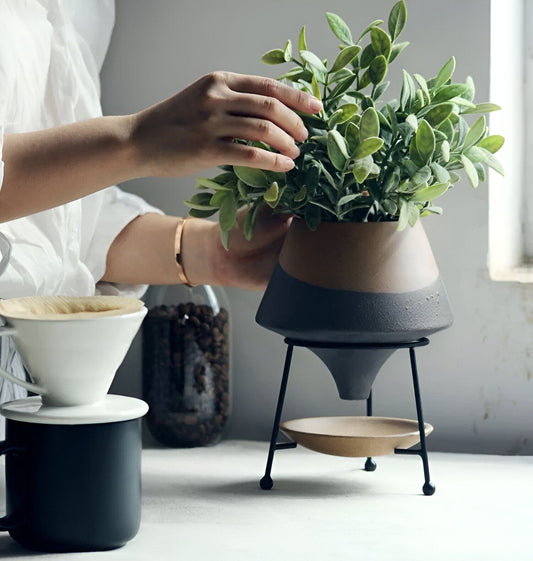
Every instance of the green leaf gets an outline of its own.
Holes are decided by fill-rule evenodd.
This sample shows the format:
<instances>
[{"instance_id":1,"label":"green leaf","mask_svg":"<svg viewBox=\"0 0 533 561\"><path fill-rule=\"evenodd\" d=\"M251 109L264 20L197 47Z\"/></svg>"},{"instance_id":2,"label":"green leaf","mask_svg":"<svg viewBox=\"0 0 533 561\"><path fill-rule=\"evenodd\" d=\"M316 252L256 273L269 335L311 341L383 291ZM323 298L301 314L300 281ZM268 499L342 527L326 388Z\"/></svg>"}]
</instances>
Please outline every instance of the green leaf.
<instances>
[{"instance_id":1,"label":"green leaf","mask_svg":"<svg viewBox=\"0 0 533 561\"><path fill-rule=\"evenodd\" d=\"M432 107L424 116L430 125L435 128L448 118L454 109L453 103L442 103Z\"/></svg>"},{"instance_id":2,"label":"green leaf","mask_svg":"<svg viewBox=\"0 0 533 561\"><path fill-rule=\"evenodd\" d=\"M278 77L277 80L281 80L286 79L291 81L296 82L301 79L306 80L310 80L312 74L307 70L303 69L300 67L295 67L286 73Z\"/></svg>"},{"instance_id":3,"label":"green leaf","mask_svg":"<svg viewBox=\"0 0 533 561\"><path fill-rule=\"evenodd\" d=\"M385 31L378 27L373 27L370 32L371 38L371 43L374 50L377 55L383 55L386 61L390 55L391 49L391 38Z\"/></svg>"},{"instance_id":4,"label":"green leaf","mask_svg":"<svg viewBox=\"0 0 533 561\"><path fill-rule=\"evenodd\" d=\"M477 188L479 183L479 178L473 163L464 155L461 155L461 160L463 164L464 169L468 179L470 182L473 188Z\"/></svg>"},{"instance_id":5,"label":"green leaf","mask_svg":"<svg viewBox=\"0 0 533 561\"><path fill-rule=\"evenodd\" d=\"M373 163L373 159L370 155L360 159L355 160L353 167L352 172L357 182L361 184L366 180L370 173L372 168Z\"/></svg>"},{"instance_id":6,"label":"green leaf","mask_svg":"<svg viewBox=\"0 0 533 561\"><path fill-rule=\"evenodd\" d=\"M328 122L329 129L337 125L344 123L350 120L357 112L359 108L356 104L345 104L332 114Z\"/></svg>"},{"instance_id":7,"label":"green leaf","mask_svg":"<svg viewBox=\"0 0 533 561\"><path fill-rule=\"evenodd\" d=\"M324 64L317 55L312 52L307 50L300 51L301 58L307 63L314 68L315 68L321 72L327 73L327 69Z\"/></svg>"},{"instance_id":8,"label":"green leaf","mask_svg":"<svg viewBox=\"0 0 533 561\"><path fill-rule=\"evenodd\" d=\"M298 48L299 52L308 50L307 45L305 33L306 29L305 24L301 29L299 35L298 44Z\"/></svg>"},{"instance_id":9,"label":"green leaf","mask_svg":"<svg viewBox=\"0 0 533 561\"><path fill-rule=\"evenodd\" d=\"M346 77L339 81L337 85L329 95L329 100L332 100L340 96L349 89L357 77L356 73Z\"/></svg>"},{"instance_id":10,"label":"green leaf","mask_svg":"<svg viewBox=\"0 0 533 561\"><path fill-rule=\"evenodd\" d=\"M474 106L474 108L470 108L463 111L462 114L469 114L486 113L501 110L501 108L499 105L492 103L481 103Z\"/></svg>"},{"instance_id":11,"label":"green leaf","mask_svg":"<svg viewBox=\"0 0 533 561\"><path fill-rule=\"evenodd\" d=\"M349 157L345 139L337 130L329 130L327 137L327 148L329 159L335 168L341 171L343 170Z\"/></svg>"},{"instance_id":12,"label":"green leaf","mask_svg":"<svg viewBox=\"0 0 533 561\"><path fill-rule=\"evenodd\" d=\"M239 179L237 181L237 189L240 195L244 200L248 200L248 190L246 184Z\"/></svg>"},{"instance_id":13,"label":"green leaf","mask_svg":"<svg viewBox=\"0 0 533 561\"><path fill-rule=\"evenodd\" d=\"M376 137L370 137L362 141L358 146L354 154L354 158L357 160L361 159L373 154L379 150L383 146L384 142L382 138Z\"/></svg>"},{"instance_id":14,"label":"green leaf","mask_svg":"<svg viewBox=\"0 0 533 561\"><path fill-rule=\"evenodd\" d=\"M484 182L486 178L485 175L485 170L482 164L480 163L474 163L474 166L478 175L479 180L482 182Z\"/></svg>"},{"instance_id":15,"label":"green leaf","mask_svg":"<svg viewBox=\"0 0 533 561\"><path fill-rule=\"evenodd\" d=\"M434 176L438 183L450 183L450 174L444 167L434 161L430 166Z\"/></svg>"},{"instance_id":16,"label":"green leaf","mask_svg":"<svg viewBox=\"0 0 533 561\"><path fill-rule=\"evenodd\" d=\"M246 184L258 188L268 188L269 184L268 178L264 172L258 169L241 166L234 166L233 169L238 178Z\"/></svg>"},{"instance_id":17,"label":"green leaf","mask_svg":"<svg viewBox=\"0 0 533 561\"><path fill-rule=\"evenodd\" d=\"M322 99L320 88L316 78L313 74L311 81L311 86L312 92L315 97L320 100Z\"/></svg>"},{"instance_id":18,"label":"green leaf","mask_svg":"<svg viewBox=\"0 0 533 561\"><path fill-rule=\"evenodd\" d=\"M456 62L454 57L452 56L443 66L439 72L436 78L434 87L436 90L440 88L445 85L447 81L451 78L455 70Z\"/></svg>"},{"instance_id":19,"label":"green leaf","mask_svg":"<svg viewBox=\"0 0 533 561\"><path fill-rule=\"evenodd\" d=\"M220 184L214 180L204 177L200 177L196 180L198 188L204 188L216 190L220 190L225 191L230 190L230 188ZM233 178L233 174L229 174L232 176Z\"/></svg>"},{"instance_id":20,"label":"green leaf","mask_svg":"<svg viewBox=\"0 0 533 561\"><path fill-rule=\"evenodd\" d=\"M504 137L500 135L490 135L481 140L477 145L479 148L483 148L487 150L493 154L497 152L503 145L505 141Z\"/></svg>"},{"instance_id":21,"label":"green leaf","mask_svg":"<svg viewBox=\"0 0 533 561\"><path fill-rule=\"evenodd\" d=\"M354 45L341 50L336 59L332 67L329 72L330 74L339 70L343 68L351 62L358 55L361 50L361 47L357 45Z\"/></svg>"},{"instance_id":22,"label":"green leaf","mask_svg":"<svg viewBox=\"0 0 533 561\"><path fill-rule=\"evenodd\" d=\"M359 127L352 122L349 122L346 127L345 134L345 139L347 144L348 154L353 155L359 142Z\"/></svg>"},{"instance_id":23,"label":"green leaf","mask_svg":"<svg viewBox=\"0 0 533 561\"><path fill-rule=\"evenodd\" d=\"M378 55L371 63L368 70L370 79L373 84L378 84L382 82L386 76L388 67L386 57L382 55Z\"/></svg>"},{"instance_id":24,"label":"green leaf","mask_svg":"<svg viewBox=\"0 0 533 561\"><path fill-rule=\"evenodd\" d=\"M305 200L307 196L307 189L305 185L302 185L302 186L298 192L294 195L294 200L296 203L301 202Z\"/></svg>"},{"instance_id":25,"label":"green leaf","mask_svg":"<svg viewBox=\"0 0 533 561\"><path fill-rule=\"evenodd\" d=\"M263 196L263 197L266 202L274 202L278 199L279 191L279 187L278 182L274 181L265 192Z\"/></svg>"},{"instance_id":26,"label":"green leaf","mask_svg":"<svg viewBox=\"0 0 533 561\"><path fill-rule=\"evenodd\" d=\"M391 199L385 199L381 201L381 204L383 208L386 212L392 216L394 216L397 214L398 210L397 204Z\"/></svg>"},{"instance_id":27,"label":"green leaf","mask_svg":"<svg viewBox=\"0 0 533 561\"><path fill-rule=\"evenodd\" d=\"M410 114L406 117L405 121L412 129L415 133L418 127L418 122L417 118L414 114Z\"/></svg>"},{"instance_id":28,"label":"green leaf","mask_svg":"<svg viewBox=\"0 0 533 561\"><path fill-rule=\"evenodd\" d=\"M275 65L287 62L285 58L284 50L280 49L274 49L267 52L262 56L261 61L264 63L271 65Z\"/></svg>"},{"instance_id":29,"label":"green leaf","mask_svg":"<svg viewBox=\"0 0 533 561\"><path fill-rule=\"evenodd\" d=\"M427 83L424 77L417 73L416 73L412 75L416 81L419 85L424 95L425 100L428 104L429 103L431 102L431 98L428 87Z\"/></svg>"},{"instance_id":30,"label":"green leaf","mask_svg":"<svg viewBox=\"0 0 533 561\"><path fill-rule=\"evenodd\" d=\"M348 26L341 17L334 13L328 12L326 16L328 23L335 36L339 39L344 43L348 45L353 45L352 35L350 30Z\"/></svg>"},{"instance_id":31,"label":"green leaf","mask_svg":"<svg viewBox=\"0 0 533 561\"><path fill-rule=\"evenodd\" d=\"M404 111L408 111L411 104L414 100L415 94L415 87L414 82L410 74L403 70L403 76L402 87L400 97L400 103L401 107Z\"/></svg>"},{"instance_id":32,"label":"green leaf","mask_svg":"<svg viewBox=\"0 0 533 561\"><path fill-rule=\"evenodd\" d=\"M226 197L232 191L216 191L212 196L210 200L210 205L216 207L220 208L222 205Z\"/></svg>"},{"instance_id":33,"label":"green leaf","mask_svg":"<svg viewBox=\"0 0 533 561\"><path fill-rule=\"evenodd\" d=\"M394 61L397 57L410 43L408 42L399 42L401 43L397 43L392 46L390 55L388 61L390 63Z\"/></svg>"},{"instance_id":34,"label":"green leaf","mask_svg":"<svg viewBox=\"0 0 533 561\"><path fill-rule=\"evenodd\" d=\"M215 211L218 210L218 206L214 206L210 203L212 195L211 193L198 193L193 195L190 200L186 200L185 204L191 208L202 211L213 210Z\"/></svg>"},{"instance_id":35,"label":"green leaf","mask_svg":"<svg viewBox=\"0 0 533 561\"><path fill-rule=\"evenodd\" d=\"M485 155L484 151L475 146L472 146L472 147L465 151L465 155L475 164L476 163L484 162L486 158Z\"/></svg>"},{"instance_id":36,"label":"green leaf","mask_svg":"<svg viewBox=\"0 0 533 561\"><path fill-rule=\"evenodd\" d=\"M285 62L290 62L292 58L292 42L289 40L288 40L285 47L284 52L284 58Z\"/></svg>"},{"instance_id":37,"label":"green leaf","mask_svg":"<svg viewBox=\"0 0 533 561\"><path fill-rule=\"evenodd\" d=\"M254 204L249 210L245 218L243 229L244 236L247 241L250 241L252 238L258 211L262 204Z\"/></svg>"},{"instance_id":38,"label":"green leaf","mask_svg":"<svg viewBox=\"0 0 533 561\"><path fill-rule=\"evenodd\" d=\"M463 150L467 150L474 145L482 138L485 133L486 127L486 121L485 116L482 116L474 123L466 135L463 145Z\"/></svg>"},{"instance_id":39,"label":"green leaf","mask_svg":"<svg viewBox=\"0 0 533 561\"><path fill-rule=\"evenodd\" d=\"M413 206L414 206L412 202L410 205L408 201L404 199L401 199L400 207L400 211L397 229L399 232L405 229L409 222L410 206Z\"/></svg>"},{"instance_id":40,"label":"green leaf","mask_svg":"<svg viewBox=\"0 0 533 561\"><path fill-rule=\"evenodd\" d=\"M218 210L219 209L203 210L195 209L191 208L189 211L189 215L196 218L207 218L215 214Z\"/></svg>"},{"instance_id":41,"label":"green leaf","mask_svg":"<svg viewBox=\"0 0 533 561\"><path fill-rule=\"evenodd\" d=\"M449 187L449 182L443 183L436 183L417 191L414 195L410 200L414 202L429 202L441 196L447 191Z\"/></svg>"},{"instance_id":42,"label":"green leaf","mask_svg":"<svg viewBox=\"0 0 533 561\"><path fill-rule=\"evenodd\" d=\"M372 46L372 44L368 44L363 50L360 59L360 67L362 68L366 68L370 65L373 60L377 55L374 50Z\"/></svg>"},{"instance_id":43,"label":"green leaf","mask_svg":"<svg viewBox=\"0 0 533 561\"><path fill-rule=\"evenodd\" d=\"M367 69L359 80L358 86L358 90L361 90L365 88L372 83L372 82L369 69Z\"/></svg>"},{"instance_id":44,"label":"green leaf","mask_svg":"<svg viewBox=\"0 0 533 561\"><path fill-rule=\"evenodd\" d=\"M230 232L229 230L227 231L220 229L221 240L223 247L227 250L229 250L230 240Z\"/></svg>"},{"instance_id":45,"label":"green leaf","mask_svg":"<svg viewBox=\"0 0 533 561\"><path fill-rule=\"evenodd\" d=\"M363 31L358 39L357 43L358 45L361 40L361 39L375 27L380 26L383 22L383 20L379 19L374 21L366 27L364 31Z\"/></svg>"},{"instance_id":46,"label":"green leaf","mask_svg":"<svg viewBox=\"0 0 533 561\"><path fill-rule=\"evenodd\" d=\"M414 186L418 186L428 182L432 175L430 166L426 165L416 171L411 177L411 181Z\"/></svg>"},{"instance_id":47,"label":"green leaf","mask_svg":"<svg viewBox=\"0 0 533 561\"><path fill-rule=\"evenodd\" d=\"M484 152L485 152L485 163L501 175L504 176L504 170L502 165L498 159L489 151L484 148L478 148Z\"/></svg>"},{"instance_id":48,"label":"green leaf","mask_svg":"<svg viewBox=\"0 0 533 561\"><path fill-rule=\"evenodd\" d=\"M401 0L393 6L388 19L388 28L393 41L399 36L401 32L404 28L407 20L407 8L404 0Z\"/></svg>"},{"instance_id":49,"label":"green leaf","mask_svg":"<svg viewBox=\"0 0 533 561\"><path fill-rule=\"evenodd\" d=\"M383 82L375 86L372 95L373 100L375 101L379 100L379 99L386 90L389 87L390 83L388 80L387 82Z\"/></svg>"},{"instance_id":50,"label":"green leaf","mask_svg":"<svg viewBox=\"0 0 533 561\"><path fill-rule=\"evenodd\" d=\"M461 95L467 91L467 86L463 84L452 84L441 87L435 95L433 99L433 104L436 104L444 102Z\"/></svg>"},{"instance_id":51,"label":"green leaf","mask_svg":"<svg viewBox=\"0 0 533 561\"><path fill-rule=\"evenodd\" d=\"M238 211L237 203L235 197L232 193L228 192L226 195L220 208L219 218L219 222L221 230L225 231L229 231L236 224L237 220L237 209Z\"/></svg>"},{"instance_id":52,"label":"green leaf","mask_svg":"<svg viewBox=\"0 0 533 561\"><path fill-rule=\"evenodd\" d=\"M380 127L379 118L376 110L370 107L363 112L359 126L359 137L360 141L364 141L366 139L370 137L379 137Z\"/></svg>"},{"instance_id":53,"label":"green leaf","mask_svg":"<svg viewBox=\"0 0 533 561\"><path fill-rule=\"evenodd\" d=\"M362 196L360 193L350 193L352 194L345 195L339 199L338 203L337 203L339 207L344 205Z\"/></svg>"},{"instance_id":54,"label":"green leaf","mask_svg":"<svg viewBox=\"0 0 533 561\"><path fill-rule=\"evenodd\" d=\"M415 137L416 147L419 155L424 163L427 163L431 158L435 150L436 145L435 136L432 127L423 118L419 124Z\"/></svg>"}]
</instances>

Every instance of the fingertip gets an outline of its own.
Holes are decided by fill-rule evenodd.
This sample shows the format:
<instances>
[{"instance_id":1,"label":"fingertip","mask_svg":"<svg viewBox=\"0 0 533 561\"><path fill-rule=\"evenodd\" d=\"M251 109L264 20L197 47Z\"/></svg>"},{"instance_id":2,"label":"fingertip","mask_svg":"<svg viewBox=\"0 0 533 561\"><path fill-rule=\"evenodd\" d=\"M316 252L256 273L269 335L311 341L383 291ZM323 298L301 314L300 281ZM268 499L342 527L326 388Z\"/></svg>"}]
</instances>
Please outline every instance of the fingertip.
<instances>
[{"instance_id":1,"label":"fingertip","mask_svg":"<svg viewBox=\"0 0 533 561\"><path fill-rule=\"evenodd\" d=\"M294 168L295 164L295 163L291 158L285 157L281 157L279 163L281 168L283 168L279 170L285 172L289 171Z\"/></svg>"},{"instance_id":2,"label":"fingertip","mask_svg":"<svg viewBox=\"0 0 533 561\"><path fill-rule=\"evenodd\" d=\"M323 104L322 103L318 98L311 96L310 97L309 105L312 113L316 113L320 112L323 108Z\"/></svg>"}]
</instances>

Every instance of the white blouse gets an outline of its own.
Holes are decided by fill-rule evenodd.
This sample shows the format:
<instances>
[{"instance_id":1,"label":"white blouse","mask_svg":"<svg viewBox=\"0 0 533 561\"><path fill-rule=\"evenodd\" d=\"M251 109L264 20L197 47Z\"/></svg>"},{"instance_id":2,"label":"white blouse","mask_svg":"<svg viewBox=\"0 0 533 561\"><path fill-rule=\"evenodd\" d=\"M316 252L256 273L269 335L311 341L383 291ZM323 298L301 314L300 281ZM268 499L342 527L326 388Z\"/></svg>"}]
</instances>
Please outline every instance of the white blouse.
<instances>
[{"instance_id":1,"label":"white blouse","mask_svg":"<svg viewBox=\"0 0 533 561\"><path fill-rule=\"evenodd\" d=\"M0 0L0 149L3 134L39 130L86 119L101 116L99 72L108 44L114 21L114 0ZM119 232L135 217L146 212L159 212L138 197L112 186L87 197L40 213L0 224L0 231L12 245L8 266L0 276L0 298L42 294L91 295L98 291L97 284L104 273L108 249ZM120 286L119 291L142 288ZM3 171L0 166L0 183Z\"/></svg>"},{"instance_id":2,"label":"white blouse","mask_svg":"<svg viewBox=\"0 0 533 561\"><path fill-rule=\"evenodd\" d=\"M101 115L99 73L108 45L114 22L114 0L0 0L0 156L4 134L39 130L90 118ZM77 295L92 295L96 293L141 293L145 287L98 283L104 273L108 249L116 236L135 217L146 212L160 212L138 197L125 193L114 185L90 196L37 214L0 224L0 252L7 263L0 264L0 298L46 294ZM25 377L22 363L10 337L1 337L0 367L20 377ZM0 403L24 396L26 391L0 378ZM0 187L3 179L3 163L0 157ZM0 416L0 439L4 433L3 420Z\"/></svg>"}]
</instances>

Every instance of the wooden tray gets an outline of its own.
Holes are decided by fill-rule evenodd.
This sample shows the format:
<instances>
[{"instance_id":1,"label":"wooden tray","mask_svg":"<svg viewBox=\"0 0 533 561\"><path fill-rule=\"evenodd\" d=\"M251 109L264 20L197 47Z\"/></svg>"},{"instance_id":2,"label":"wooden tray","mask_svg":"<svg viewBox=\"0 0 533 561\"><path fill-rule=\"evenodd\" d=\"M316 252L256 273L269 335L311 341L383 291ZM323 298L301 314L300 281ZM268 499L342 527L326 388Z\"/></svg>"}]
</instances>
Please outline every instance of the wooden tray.
<instances>
[{"instance_id":1,"label":"wooden tray","mask_svg":"<svg viewBox=\"0 0 533 561\"><path fill-rule=\"evenodd\" d=\"M280 429L290 438L304 447L317 452L338 456L357 457L366 457L384 455L393 453L395 448L409 448L418 443L420 439L417 420L370 416L335 416L329 417L305 418L286 421L280 425ZM425 435L431 434L433 427L429 424L425 422Z\"/></svg>"}]
</instances>

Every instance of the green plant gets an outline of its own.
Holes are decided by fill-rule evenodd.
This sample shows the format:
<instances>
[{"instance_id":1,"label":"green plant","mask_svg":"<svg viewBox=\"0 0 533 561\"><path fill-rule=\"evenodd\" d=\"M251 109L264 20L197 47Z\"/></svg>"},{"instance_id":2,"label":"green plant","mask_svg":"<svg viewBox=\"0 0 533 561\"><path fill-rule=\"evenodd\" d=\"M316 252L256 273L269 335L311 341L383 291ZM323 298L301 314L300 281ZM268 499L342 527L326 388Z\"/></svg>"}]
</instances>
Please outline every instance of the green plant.
<instances>
[{"instance_id":1,"label":"green plant","mask_svg":"<svg viewBox=\"0 0 533 561\"><path fill-rule=\"evenodd\" d=\"M337 14L327 13L328 26L342 43L332 66L308 49L304 25L299 34L297 56L289 39L284 48L269 51L261 59L268 64L294 63L294 67L279 78L322 99L323 109L317 116L301 115L309 133L308 139L299 146L300 152L293 169L286 173L276 173L238 166L221 166L223 172L212 179L199 177L197 187L202 190L187 201L192 216L206 217L218 212L223 244L228 247L230 230L235 225L238 207L249 206L249 211L243 228L248 239L252 236L257 210L267 204L276 212L293 214L302 217L313 231L323 221L331 222L398 221L398 229L414 225L420 216L442 213L442 209L432 204L461 178L455 170L463 169L473 188L485 179L485 165L503 174L502 166L494 156L505 140L499 135L489 135L484 114L470 125L463 116L490 112L501 108L491 103L474 104L475 86L471 76L463 83L452 82L455 65L454 57L449 59L434 78L427 80L419 74L410 74L404 70L399 100L384 102L380 99L390 84L385 80L389 66L409 43L396 42L406 23L407 11L405 1L401 0L393 6L388 19L388 32L382 29L383 20L373 21L354 42L350 28Z\"/></svg>"}]
</instances>

